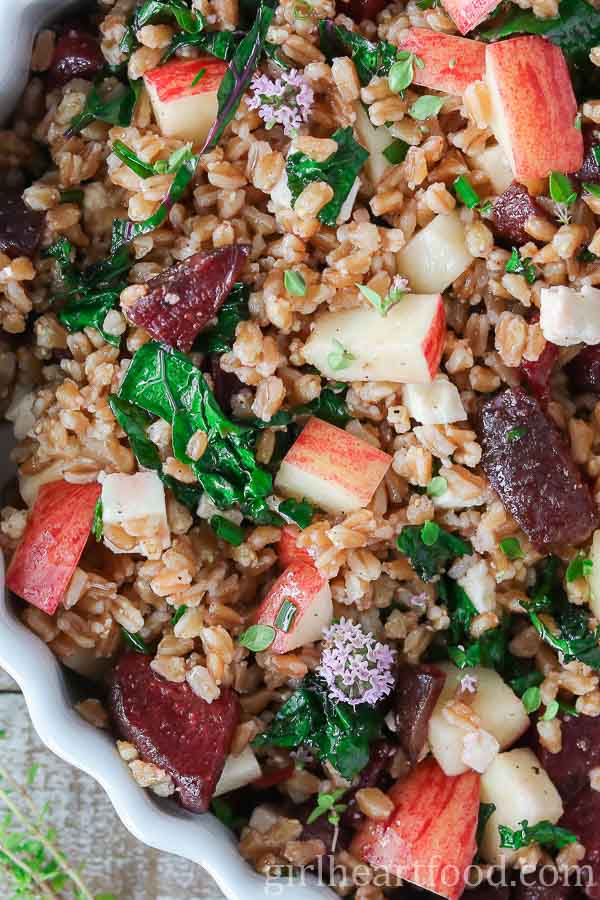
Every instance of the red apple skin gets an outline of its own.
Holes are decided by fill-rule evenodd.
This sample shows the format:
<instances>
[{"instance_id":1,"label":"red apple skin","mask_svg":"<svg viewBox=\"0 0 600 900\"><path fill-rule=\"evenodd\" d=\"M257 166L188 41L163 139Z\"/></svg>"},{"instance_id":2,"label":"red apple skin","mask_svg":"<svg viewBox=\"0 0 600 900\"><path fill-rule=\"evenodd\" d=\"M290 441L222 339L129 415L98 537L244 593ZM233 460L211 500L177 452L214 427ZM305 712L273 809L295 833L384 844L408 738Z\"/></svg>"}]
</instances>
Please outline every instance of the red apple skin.
<instances>
[{"instance_id":1,"label":"red apple skin","mask_svg":"<svg viewBox=\"0 0 600 900\"><path fill-rule=\"evenodd\" d=\"M183 97L217 91L227 67L224 61L211 57L203 57L191 60L174 59L144 74L145 81L154 87L161 102L169 102ZM192 83L202 69L206 69L205 73L193 87Z\"/></svg>"},{"instance_id":2,"label":"red apple skin","mask_svg":"<svg viewBox=\"0 0 600 900\"><path fill-rule=\"evenodd\" d=\"M477 41L433 31L429 29L415 27L408 30L399 42L399 48L413 53L423 61L424 68L414 65L413 83L422 86L447 93L462 95L470 83L484 79L485 70L485 45Z\"/></svg>"},{"instance_id":3,"label":"red apple skin","mask_svg":"<svg viewBox=\"0 0 600 900\"><path fill-rule=\"evenodd\" d=\"M575 126L577 105L568 68L561 49L540 36L523 36L486 46L486 79L496 85L503 108L512 149L512 164L515 177L518 181L547 177L552 170L567 173L577 172L583 164L584 149L582 133Z\"/></svg>"},{"instance_id":4,"label":"red apple skin","mask_svg":"<svg viewBox=\"0 0 600 900\"><path fill-rule=\"evenodd\" d=\"M297 540L301 533L301 529L295 525L286 525L282 528L280 538L277 547L279 565L284 569L294 562L302 562L309 565L314 564L314 557L308 549L297 546Z\"/></svg>"},{"instance_id":5,"label":"red apple skin","mask_svg":"<svg viewBox=\"0 0 600 900\"><path fill-rule=\"evenodd\" d=\"M456 25L461 34L465 34L472 30L491 14L497 5L496 0L442 0L442 4Z\"/></svg>"},{"instance_id":6,"label":"red apple skin","mask_svg":"<svg viewBox=\"0 0 600 900\"><path fill-rule=\"evenodd\" d=\"M480 775L471 771L454 777L446 776L432 756L420 763L406 776L395 784L388 793L396 808L386 823L368 822L355 837L350 849L351 854L377 868L381 868L451 900L459 900L465 885L465 873L472 861L476 850L476 834L480 795Z\"/></svg>"},{"instance_id":7,"label":"red apple skin","mask_svg":"<svg viewBox=\"0 0 600 900\"><path fill-rule=\"evenodd\" d=\"M269 648L270 652L280 654L289 652L295 630L301 623L304 617L311 614L311 608L320 593L327 586L327 581L318 572L314 565L296 560L290 564L272 586L263 600L254 618L254 623L275 627L276 636ZM285 632L275 625L275 621L282 605L287 599L295 605L297 610L289 631Z\"/></svg>"},{"instance_id":8,"label":"red apple skin","mask_svg":"<svg viewBox=\"0 0 600 900\"><path fill-rule=\"evenodd\" d=\"M438 372L446 337L446 318L445 309L442 296L440 295L436 312L427 335L422 342L422 349L423 355L427 363L432 381Z\"/></svg>"},{"instance_id":9,"label":"red apple skin","mask_svg":"<svg viewBox=\"0 0 600 900\"><path fill-rule=\"evenodd\" d=\"M318 477L324 482L337 486L351 494L359 501L361 507L367 506L392 462L388 454L357 438L342 429L316 417L312 417L306 424L303 430L284 458L284 462L302 471Z\"/></svg>"}]
</instances>

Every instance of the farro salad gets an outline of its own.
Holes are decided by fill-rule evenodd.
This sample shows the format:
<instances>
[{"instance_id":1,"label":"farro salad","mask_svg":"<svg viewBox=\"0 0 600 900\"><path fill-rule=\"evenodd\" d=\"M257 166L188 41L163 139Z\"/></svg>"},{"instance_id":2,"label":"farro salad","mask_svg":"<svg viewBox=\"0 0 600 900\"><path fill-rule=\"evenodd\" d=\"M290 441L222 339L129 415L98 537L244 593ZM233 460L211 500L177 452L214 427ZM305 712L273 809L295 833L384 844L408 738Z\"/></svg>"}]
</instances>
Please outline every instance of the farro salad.
<instances>
[{"instance_id":1,"label":"farro salad","mask_svg":"<svg viewBox=\"0 0 600 900\"><path fill-rule=\"evenodd\" d=\"M61 23L37 35L26 93L0 143L0 373L3 409L15 432L18 485L1 514L0 538L22 619L88 687L78 711L95 726L110 729L136 783L199 814L211 809L238 835L242 855L265 875L313 868L343 895L380 900L406 882L454 900L482 874L520 873L513 886L478 885L480 897L557 900L600 895L600 226L600 22L600 9L582 0L407 0L281 0L100 0L91 15Z\"/></svg>"}]
</instances>

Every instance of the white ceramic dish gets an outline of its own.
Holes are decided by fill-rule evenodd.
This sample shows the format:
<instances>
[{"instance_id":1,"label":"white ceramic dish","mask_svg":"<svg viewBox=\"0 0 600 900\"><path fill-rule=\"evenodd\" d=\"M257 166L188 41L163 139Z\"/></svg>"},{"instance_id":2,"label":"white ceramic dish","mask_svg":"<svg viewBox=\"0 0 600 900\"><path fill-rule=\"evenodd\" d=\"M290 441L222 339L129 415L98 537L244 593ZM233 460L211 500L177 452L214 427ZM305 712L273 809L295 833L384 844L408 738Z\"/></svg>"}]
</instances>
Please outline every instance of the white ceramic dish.
<instances>
[{"instance_id":1,"label":"white ceramic dish","mask_svg":"<svg viewBox=\"0 0 600 900\"><path fill-rule=\"evenodd\" d=\"M137 839L157 849L178 855L197 863L209 872L226 895L234 900L261 900L275 893L287 900L320 900L333 894L314 883L301 884L279 881L270 885L244 862L238 853L232 835L211 815L196 816L182 810L172 801L162 801L137 786L117 753L113 739L84 721L73 709L78 689L77 681L64 670L46 645L19 622L13 603L4 588L4 568L0 553L0 664L17 682L23 692L34 727L46 746L64 760L93 777L106 791L119 817ZM33 37L36 31L74 3L67 0L0 0L0 121L11 112L25 83ZM0 458L7 459L6 428L0 442Z\"/></svg>"}]
</instances>

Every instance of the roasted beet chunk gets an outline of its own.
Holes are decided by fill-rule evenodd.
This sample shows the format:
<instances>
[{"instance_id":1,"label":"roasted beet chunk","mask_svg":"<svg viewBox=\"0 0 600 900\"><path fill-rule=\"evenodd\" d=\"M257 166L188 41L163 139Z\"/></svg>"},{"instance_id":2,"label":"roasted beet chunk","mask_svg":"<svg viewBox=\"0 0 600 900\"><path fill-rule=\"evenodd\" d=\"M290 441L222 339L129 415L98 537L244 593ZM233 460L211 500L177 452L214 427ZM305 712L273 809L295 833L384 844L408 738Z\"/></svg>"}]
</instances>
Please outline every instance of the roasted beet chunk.
<instances>
[{"instance_id":1,"label":"roasted beet chunk","mask_svg":"<svg viewBox=\"0 0 600 900\"><path fill-rule=\"evenodd\" d=\"M24 202L19 191L7 190L0 191L0 251L12 258L23 256L31 257L37 249L40 239L44 221L44 213L29 209Z\"/></svg>"},{"instance_id":2,"label":"roasted beet chunk","mask_svg":"<svg viewBox=\"0 0 600 900\"><path fill-rule=\"evenodd\" d=\"M600 718L581 715L576 717L565 716L561 721L562 748L558 753L552 753L545 749L539 742L537 731L533 731L535 742L534 751L564 800L568 800L589 784L589 771L600 764Z\"/></svg>"},{"instance_id":3,"label":"roasted beet chunk","mask_svg":"<svg viewBox=\"0 0 600 900\"><path fill-rule=\"evenodd\" d=\"M394 702L395 715L398 738L403 749L411 762L416 762L427 738L428 723L445 681L444 673L432 665L402 665L399 670Z\"/></svg>"},{"instance_id":4,"label":"roasted beet chunk","mask_svg":"<svg viewBox=\"0 0 600 900\"><path fill-rule=\"evenodd\" d=\"M482 405L477 424L478 433L483 452L481 464L491 484L507 508L533 543L540 548L555 544L576 544L586 539L598 523L598 511L590 493L559 431L545 415L538 401L520 389L507 389Z\"/></svg>"},{"instance_id":5,"label":"roasted beet chunk","mask_svg":"<svg viewBox=\"0 0 600 900\"><path fill-rule=\"evenodd\" d=\"M337 12L345 15L349 15L354 21L359 23L366 19L373 20L386 6L389 0L348 0L348 3L343 0L337 0L336 7Z\"/></svg>"},{"instance_id":6,"label":"roasted beet chunk","mask_svg":"<svg viewBox=\"0 0 600 900\"><path fill-rule=\"evenodd\" d=\"M570 363L564 368L568 375L570 385L576 392L585 392L600 393L600 345L585 346Z\"/></svg>"},{"instance_id":7,"label":"roasted beet chunk","mask_svg":"<svg viewBox=\"0 0 600 900\"><path fill-rule=\"evenodd\" d=\"M558 824L577 835L578 842L586 848L586 855L580 863L582 879L585 883L584 890L588 897L600 900L600 793L592 789L588 785L574 797L568 805L564 815Z\"/></svg>"},{"instance_id":8,"label":"roasted beet chunk","mask_svg":"<svg viewBox=\"0 0 600 900\"><path fill-rule=\"evenodd\" d=\"M498 242L507 246L520 246L532 240L531 236L525 231L525 224L531 215L546 217L546 213L540 205L529 193L527 188L514 181L509 188L495 200L490 221L493 232Z\"/></svg>"},{"instance_id":9,"label":"roasted beet chunk","mask_svg":"<svg viewBox=\"0 0 600 900\"><path fill-rule=\"evenodd\" d=\"M550 380L554 366L559 356L559 350L558 346L548 341L542 353L538 359L534 361L523 361L520 368L525 378L527 385L537 398L543 403L547 402L550 398Z\"/></svg>"},{"instance_id":10,"label":"roasted beet chunk","mask_svg":"<svg viewBox=\"0 0 600 900\"><path fill-rule=\"evenodd\" d=\"M62 86L74 78L92 79L103 67L105 62L97 40L87 32L74 28L70 28L57 41L48 75L51 86Z\"/></svg>"},{"instance_id":11,"label":"roasted beet chunk","mask_svg":"<svg viewBox=\"0 0 600 900\"><path fill-rule=\"evenodd\" d=\"M172 266L148 282L146 294L126 312L130 320L148 331L153 338L185 352L190 350L196 336L215 316L231 290L251 250L248 245L235 244L207 253L198 253Z\"/></svg>"},{"instance_id":12,"label":"roasted beet chunk","mask_svg":"<svg viewBox=\"0 0 600 900\"><path fill-rule=\"evenodd\" d=\"M584 144L584 159L583 164L576 176L583 182L600 184L600 163L595 154L594 148L600 148L600 128L591 124L585 124L582 129Z\"/></svg>"},{"instance_id":13,"label":"roasted beet chunk","mask_svg":"<svg viewBox=\"0 0 600 900\"><path fill-rule=\"evenodd\" d=\"M568 900L574 893L573 888L566 882L565 878L558 877L555 885L551 882L555 879L547 877L549 873L537 871L536 873L529 872L523 877L520 870L514 873L515 889L512 895L512 900Z\"/></svg>"},{"instance_id":14,"label":"roasted beet chunk","mask_svg":"<svg viewBox=\"0 0 600 900\"><path fill-rule=\"evenodd\" d=\"M110 694L110 708L115 729L119 736L133 743L143 759L152 762L170 774L176 786L182 806L193 812L204 812L208 808L216 785L224 766L239 717L239 705L236 693L228 688L221 688L221 695L210 704L193 693L188 685L168 682L150 669L151 656L134 653L123 654L115 669Z\"/></svg>"}]
</instances>

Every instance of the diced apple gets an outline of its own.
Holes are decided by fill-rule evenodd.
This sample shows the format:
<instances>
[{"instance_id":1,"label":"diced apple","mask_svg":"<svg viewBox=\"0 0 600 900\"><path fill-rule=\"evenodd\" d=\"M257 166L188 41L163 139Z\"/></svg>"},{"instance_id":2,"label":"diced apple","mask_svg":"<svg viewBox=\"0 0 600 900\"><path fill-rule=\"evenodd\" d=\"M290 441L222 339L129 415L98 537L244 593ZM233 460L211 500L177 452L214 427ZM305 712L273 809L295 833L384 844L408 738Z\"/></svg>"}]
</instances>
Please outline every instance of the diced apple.
<instances>
[{"instance_id":1,"label":"diced apple","mask_svg":"<svg viewBox=\"0 0 600 900\"><path fill-rule=\"evenodd\" d=\"M593 563L591 571L588 577L590 588L590 606L595 617L600 619L600 530L596 530L593 535L590 557Z\"/></svg>"},{"instance_id":2,"label":"diced apple","mask_svg":"<svg viewBox=\"0 0 600 900\"><path fill-rule=\"evenodd\" d=\"M433 382L429 384L406 384L403 388L403 402L407 409L411 418L422 424L431 425L449 424L454 422L466 420L467 416L458 391L457 387L442 374L438 374Z\"/></svg>"},{"instance_id":3,"label":"diced apple","mask_svg":"<svg viewBox=\"0 0 600 900\"><path fill-rule=\"evenodd\" d=\"M484 150L475 157L476 166L486 174L495 193L499 195L503 194L510 186L513 180L513 174L511 166L507 157L501 145L497 144Z\"/></svg>"},{"instance_id":4,"label":"diced apple","mask_svg":"<svg viewBox=\"0 0 600 900\"><path fill-rule=\"evenodd\" d=\"M414 66L413 83L449 94L462 95L469 84L483 79L485 72L485 45L480 42L434 31L430 29L414 27L407 30L398 42L401 49L415 54L424 63L424 67Z\"/></svg>"},{"instance_id":5,"label":"diced apple","mask_svg":"<svg viewBox=\"0 0 600 900\"><path fill-rule=\"evenodd\" d=\"M393 460L388 454L343 430L314 416L309 420L281 463L275 482L275 489L285 496L304 498L328 512L335 513L346 513L367 507Z\"/></svg>"},{"instance_id":6,"label":"diced apple","mask_svg":"<svg viewBox=\"0 0 600 900\"><path fill-rule=\"evenodd\" d=\"M559 346L566 347L581 343L592 345L600 343L600 289L586 285L577 289L560 285L542 289L540 295L540 326L545 339Z\"/></svg>"},{"instance_id":7,"label":"diced apple","mask_svg":"<svg viewBox=\"0 0 600 900\"><path fill-rule=\"evenodd\" d=\"M278 562L281 567L285 568L293 562L303 562L310 565L314 562L311 552L307 548L298 547L297 540L301 533L300 527L293 525L286 525L282 528L279 541L277 545Z\"/></svg>"},{"instance_id":8,"label":"diced apple","mask_svg":"<svg viewBox=\"0 0 600 900\"><path fill-rule=\"evenodd\" d=\"M429 383L437 373L446 335L444 305L440 294L431 295L409 294L389 310L384 318L373 308L366 307L323 313L317 318L303 351L306 361L314 365L327 377L340 381L389 381L401 383ZM339 343L351 357L344 368L334 368L331 363L332 354Z\"/></svg>"},{"instance_id":9,"label":"diced apple","mask_svg":"<svg viewBox=\"0 0 600 900\"><path fill-rule=\"evenodd\" d=\"M497 6L496 0L442 0L442 4L456 25L461 34L465 34L472 30L487 18Z\"/></svg>"},{"instance_id":10,"label":"diced apple","mask_svg":"<svg viewBox=\"0 0 600 900\"><path fill-rule=\"evenodd\" d=\"M132 475L110 474L104 479L102 487L102 509L104 533L104 543L115 553L139 553L150 559L159 559L163 550L170 546L170 531L167 519L164 488L163 484L154 472L139 472ZM123 530L131 537L137 539L135 547L124 549L112 541L110 536L113 526Z\"/></svg>"},{"instance_id":11,"label":"diced apple","mask_svg":"<svg viewBox=\"0 0 600 900\"><path fill-rule=\"evenodd\" d=\"M276 636L269 648L271 652L279 654L286 653L305 645L322 639L323 632L331 623L333 615L332 598L328 581L321 576L313 565L296 561L291 563L271 587L262 602L254 618L256 624L267 625L275 628Z\"/></svg>"},{"instance_id":12,"label":"diced apple","mask_svg":"<svg viewBox=\"0 0 600 900\"><path fill-rule=\"evenodd\" d=\"M503 750L512 745L529 727L529 718L521 701L495 670L482 667L460 670L448 663L438 665L447 675L445 684L429 722L428 737L432 753L446 774L454 776L467 771L468 767L463 761L465 731L450 723L443 714L444 707L455 694L458 684L466 674L477 677L478 689L470 705L474 713L479 717L482 729L492 735Z\"/></svg>"},{"instance_id":13,"label":"diced apple","mask_svg":"<svg viewBox=\"0 0 600 900\"><path fill-rule=\"evenodd\" d=\"M262 775L262 770L253 751L250 746L246 746L244 750L238 755L230 754L227 758L222 772L212 797L217 797L250 784Z\"/></svg>"},{"instance_id":14,"label":"diced apple","mask_svg":"<svg viewBox=\"0 0 600 900\"><path fill-rule=\"evenodd\" d=\"M174 59L144 74L144 80L151 102L155 119L163 136L193 141L200 143L204 141L217 115L217 93L222 79L227 69L227 64L223 61L211 56L190 60ZM202 69L206 70L195 84L194 82Z\"/></svg>"},{"instance_id":15,"label":"diced apple","mask_svg":"<svg viewBox=\"0 0 600 900\"><path fill-rule=\"evenodd\" d=\"M520 827L520 823L526 819L530 827L545 819L555 824L563 815L563 805L557 790L533 752L527 748L520 748L498 755L481 779L481 803L494 803L496 809L488 820L484 830L480 851L485 861L494 864L509 864L515 855L515 851L500 848L498 825L504 825L514 830Z\"/></svg>"},{"instance_id":16,"label":"diced apple","mask_svg":"<svg viewBox=\"0 0 600 900\"><path fill-rule=\"evenodd\" d=\"M412 290L429 294L442 293L472 264L474 257L467 251L464 226L457 212L438 215L426 226L416 233L401 251L397 255L398 270L408 278Z\"/></svg>"},{"instance_id":17,"label":"diced apple","mask_svg":"<svg viewBox=\"0 0 600 900\"><path fill-rule=\"evenodd\" d=\"M581 131L576 126L577 105L568 68L562 50L554 44L539 36L523 36L486 45L486 78L492 105L491 126L498 141L505 151L516 179L520 181L545 177L554 170L566 173L578 171L583 162L583 140Z\"/></svg>"},{"instance_id":18,"label":"diced apple","mask_svg":"<svg viewBox=\"0 0 600 900\"><path fill-rule=\"evenodd\" d=\"M364 170L374 188L391 167L391 163L386 159L383 152L393 143L394 139L388 129L384 126L373 126L362 103L359 99L354 105L356 113L355 128L360 143L369 153L369 157L364 166Z\"/></svg>"},{"instance_id":19,"label":"diced apple","mask_svg":"<svg viewBox=\"0 0 600 900\"><path fill-rule=\"evenodd\" d=\"M389 873L452 900L456 900L463 893L466 872L472 862L476 847L475 839L479 809L480 776L472 771L454 778L445 775L433 758L429 757L417 765L409 774L394 785L389 794L396 807L387 823L375 823L371 820L359 831L350 848L351 855Z\"/></svg>"}]
</instances>

